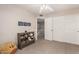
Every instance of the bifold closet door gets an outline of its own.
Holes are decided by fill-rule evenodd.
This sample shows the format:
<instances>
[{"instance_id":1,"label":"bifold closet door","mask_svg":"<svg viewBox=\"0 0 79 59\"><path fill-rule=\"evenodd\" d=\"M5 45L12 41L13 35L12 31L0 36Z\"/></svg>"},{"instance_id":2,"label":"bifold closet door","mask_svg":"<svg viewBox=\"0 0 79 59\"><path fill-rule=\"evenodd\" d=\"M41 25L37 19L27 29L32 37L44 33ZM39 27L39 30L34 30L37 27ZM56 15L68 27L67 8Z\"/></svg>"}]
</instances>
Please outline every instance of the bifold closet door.
<instances>
[{"instance_id":1,"label":"bifold closet door","mask_svg":"<svg viewBox=\"0 0 79 59\"><path fill-rule=\"evenodd\" d=\"M78 15L68 15L66 16L54 17L54 22L53 20L54 25L53 38L53 40L64 42L72 43L75 44L79 44L79 19Z\"/></svg>"},{"instance_id":2,"label":"bifold closet door","mask_svg":"<svg viewBox=\"0 0 79 59\"><path fill-rule=\"evenodd\" d=\"M53 40L52 36L53 38L53 18L51 17L48 18L46 18L45 21L45 39L48 40Z\"/></svg>"},{"instance_id":3,"label":"bifold closet door","mask_svg":"<svg viewBox=\"0 0 79 59\"><path fill-rule=\"evenodd\" d=\"M76 16L78 15L67 15L69 16L65 16L64 19L64 27L65 29L64 34L64 38L65 42L77 44L77 38L78 40L77 35L78 37L77 30L77 22L78 20Z\"/></svg>"},{"instance_id":4,"label":"bifold closet door","mask_svg":"<svg viewBox=\"0 0 79 59\"><path fill-rule=\"evenodd\" d=\"M64 30L65 32L64 27L64 19L63 21L64 17L63 16L61 17L54 17L53 20L53 31L54 29L53 34L53 40L60 41L64 41Z\"/></svg>"},{"instance_id":5,"label":"bifold closet door","mask_svg":"<svg viewBox=\"0 0 79 59\"><path fill-rule=\"evenodd\" d=\"M77 21L77 25L76 28L77 26L76 31L77 35L77 39L76 43L79 44L79 14L77 15L76 16Z\"/></svg>"}]
</instances>

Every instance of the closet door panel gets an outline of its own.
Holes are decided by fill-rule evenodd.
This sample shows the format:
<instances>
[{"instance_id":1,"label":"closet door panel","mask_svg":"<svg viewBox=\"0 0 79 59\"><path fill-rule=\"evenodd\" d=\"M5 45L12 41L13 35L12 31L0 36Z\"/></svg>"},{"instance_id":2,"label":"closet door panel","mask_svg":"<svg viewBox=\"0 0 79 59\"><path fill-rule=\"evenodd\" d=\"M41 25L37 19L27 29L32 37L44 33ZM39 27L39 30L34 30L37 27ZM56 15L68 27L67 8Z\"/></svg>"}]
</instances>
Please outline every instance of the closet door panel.
<instances>
[{"instance_id":1,"label":"closet door panel","mask_svg":"<svg viewBox=\"0 0 79 59\"><path fill-rule=\"evenodd\" d=\"M47 18L45 20L45 39L48 40L53 40L53 37L52 39L53 35L53 25L52 27L53 23L53 18L51 17Z\"/></svg>"},{"instance_id":2,"label":"closet door panel","mask_svg":"<svg viewBox=\"0 0 79 59\"><path fill-rule=\"evenodd\" d=\"M64 41L64 17L62 16L60 17L54 17L53 22L54 23L53 28L54 32L53 30L53 40L60 41Z\"/></svg>"},{"instance_id":3,"label":"closet door panel","mask_svg":"<svg viewBox=\"0 0 79 59\"><path fill-rule=\"evenodd\" d=\"M69 16L65 16L64 21L64 30L65 28L64 33L64 38L65 42L72 43L76 43L77 41L77 31L76 33L77 27L77 20L75 15L67 15Z\"/></svg>"}]
</instances>

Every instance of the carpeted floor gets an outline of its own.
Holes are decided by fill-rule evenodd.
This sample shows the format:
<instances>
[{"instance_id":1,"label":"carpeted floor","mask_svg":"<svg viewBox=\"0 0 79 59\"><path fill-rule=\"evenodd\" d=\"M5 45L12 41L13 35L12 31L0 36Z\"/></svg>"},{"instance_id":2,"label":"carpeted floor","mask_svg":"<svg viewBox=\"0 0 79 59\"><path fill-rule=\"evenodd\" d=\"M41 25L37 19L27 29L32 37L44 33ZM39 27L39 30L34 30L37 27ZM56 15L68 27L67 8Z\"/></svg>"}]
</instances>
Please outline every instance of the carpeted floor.
<instances>
[{"instance_id":1,"label":"carpeted floor","mask_svg":"<svg viewBox=\"0 0 79 59\"><path fill-rule=\"evenodd\" d=\"M78 54L79 52L79 46L77 45L66 43L59 42L55 41L41 40L37 40L35 43L30 45L26 47L21 50L19 50L15 53L18 54Z\"/></svg>"}]
</instances>

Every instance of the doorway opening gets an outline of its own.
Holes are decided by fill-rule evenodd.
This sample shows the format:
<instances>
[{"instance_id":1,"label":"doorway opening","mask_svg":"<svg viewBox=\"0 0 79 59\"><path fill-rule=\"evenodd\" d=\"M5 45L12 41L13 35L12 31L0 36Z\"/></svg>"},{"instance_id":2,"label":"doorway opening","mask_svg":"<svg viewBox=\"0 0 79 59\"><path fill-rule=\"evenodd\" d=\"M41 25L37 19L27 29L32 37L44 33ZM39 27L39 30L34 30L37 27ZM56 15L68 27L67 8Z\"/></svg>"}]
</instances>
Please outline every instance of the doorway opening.
<instances>
[{"instance_id":1,"label":"doorway opening","mask_svg":"<svg viewBox=\"0 0 79 59\"><path fill-rule=\"evenodd\" d=\"M44 19L42 19L38 18L37 21L37 38L38 40L42 40L45 39L45 24L44 26L45 22L44 24Z\"/></svg>"}]
</instances>

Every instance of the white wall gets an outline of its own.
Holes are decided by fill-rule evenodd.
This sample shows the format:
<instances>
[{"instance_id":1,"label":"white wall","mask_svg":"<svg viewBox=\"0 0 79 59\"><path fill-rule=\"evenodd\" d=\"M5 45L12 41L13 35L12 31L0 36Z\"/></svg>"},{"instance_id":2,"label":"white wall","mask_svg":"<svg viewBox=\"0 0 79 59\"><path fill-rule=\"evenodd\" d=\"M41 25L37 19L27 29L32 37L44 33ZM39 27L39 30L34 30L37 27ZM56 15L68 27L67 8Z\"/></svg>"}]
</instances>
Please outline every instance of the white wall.
<instances>
[{"instance_id":1,"label":"white wall","mask_svg":"<svg viewBox=\"0 0 79 59\"><path fill-rule=\"evenodd\" d=\"M8 41L12 41L17 42L17 33L22 32L26 31L25 30L29 31L33 31L36 32L36 18L27 11L25 9L21 8L16 5L0 5L0 43L7 42ZM32 25L28 27L28 26L23 27L25 26L18 26L18 21L24 21L32 23L30 24Z\"/></svg>"}]
</instances>

